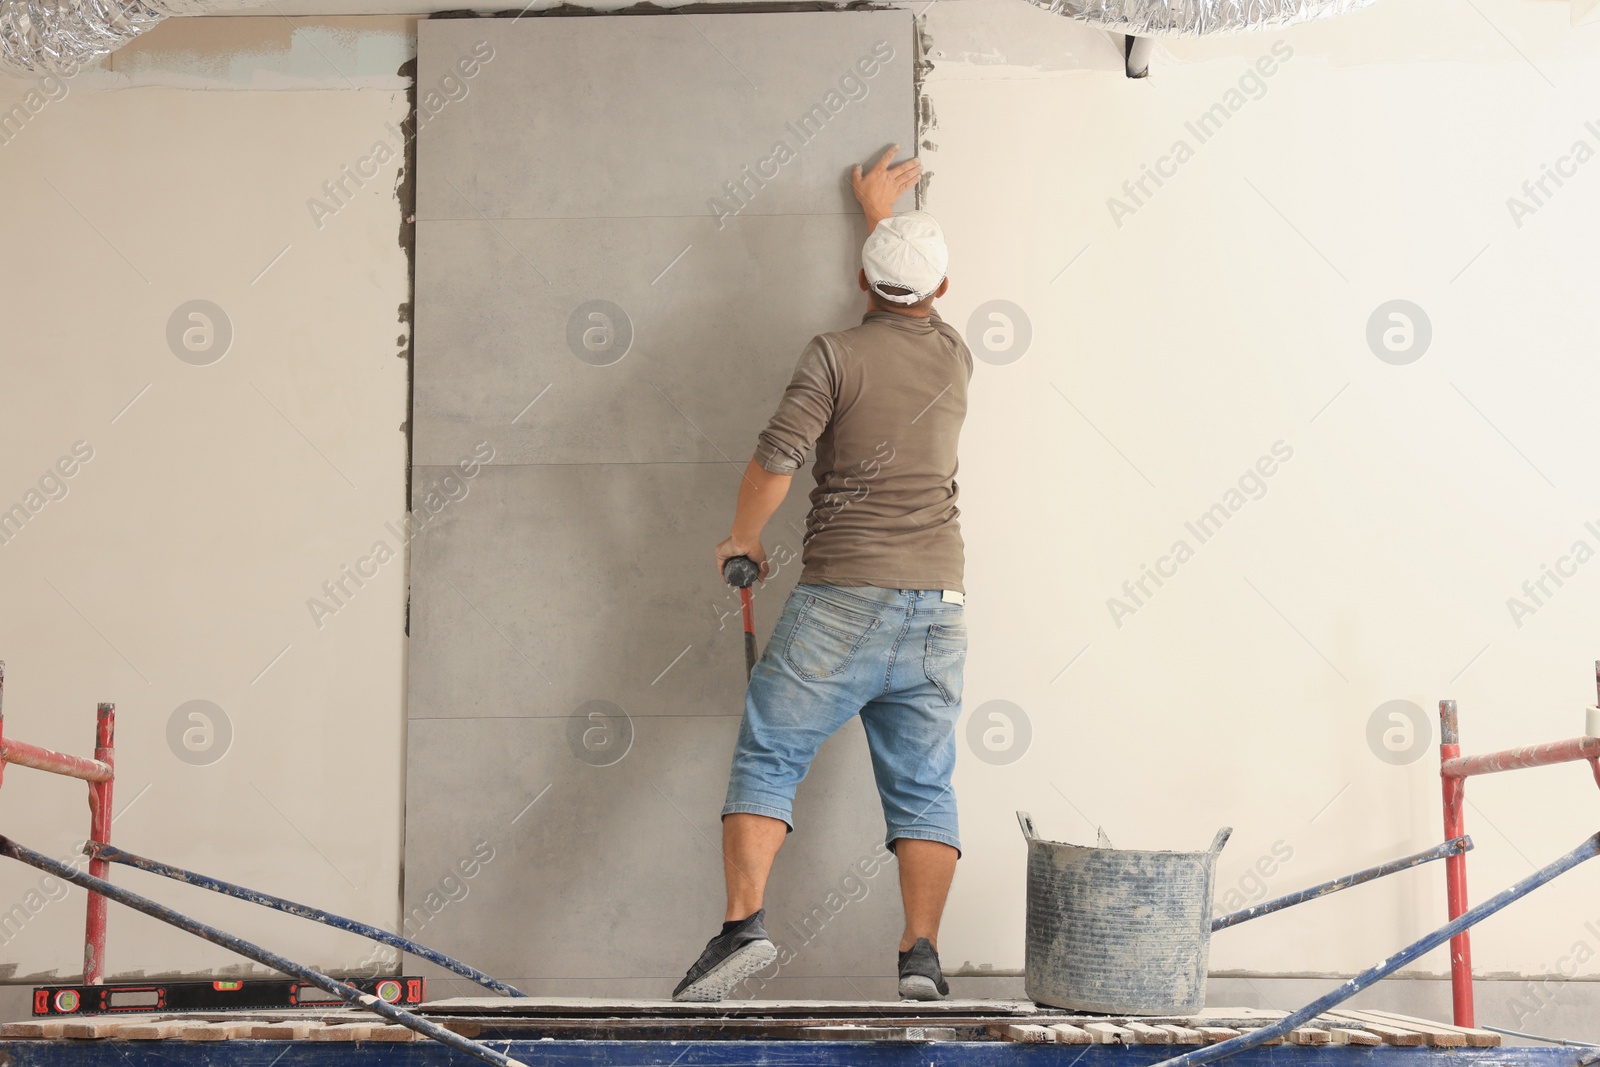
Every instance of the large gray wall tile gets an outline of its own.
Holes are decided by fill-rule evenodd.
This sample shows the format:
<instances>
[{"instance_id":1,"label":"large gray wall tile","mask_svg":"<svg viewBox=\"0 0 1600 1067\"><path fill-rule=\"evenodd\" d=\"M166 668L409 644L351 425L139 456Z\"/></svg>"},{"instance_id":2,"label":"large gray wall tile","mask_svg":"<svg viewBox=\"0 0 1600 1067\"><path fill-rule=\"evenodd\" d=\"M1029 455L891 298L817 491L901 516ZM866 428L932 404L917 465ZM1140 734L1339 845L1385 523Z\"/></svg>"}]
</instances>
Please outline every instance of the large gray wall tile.
<instances>
[{"instance_id":1,"label":"large gray wall tile","mask_svg":"<svg viewBox=\"0 0 1600 1067\"><path fill-rule=\"evenodd\" d=\"M433 720L411 723L405 895L413 933L432 947L462 955L492 974L540 978L654 978L656 995L664 997L722 920L720 812L737 723L727 718L658 717L636 719L631 749L615 764L597 768L573 756L562 719ZM882 974L892 965L901 922L895 865L885 862L871 878L853 877L852 865L876 851L884 832L861 727L853 722L826 744L798 798L795 829L779 856L767 905L769 931L798 955L781 973L797 975ZM471 879L458 872L457 862L494 851Z\"/></svg>"},{"instance_id":2,"label":"large gray wall tile","mask_svg":"<svg viewBox=\"0 0 1600 1067\"><path fill-rule=\"evenodd\" d=\"M419 92L422 99L481 41L488 41L495 55L460 85L418 133L418 218L546 218L693 215L714 217L707 200L725 195L723 185L772 156L779 141L796 153L752 198L747 211L756 214L822 214L854 211L843 175L851 163L865 161L891 141L913 147L912 22L909 10L551 18L427 20L418 24ZM816 136L803 137L792 128L813 106L836 105ZM855 67L882 46L893 52L873 78L861 79ZM851 101L839 88L847 75L861 80L866 96Z\"/></svg>"},{"instance_id":3,"label":"large gray wall tile","mask_svg":"<svg viewBox=\"0 0 1600 1067\"><path fill-rule=\"evenodd\" d=\"M742 711L745 676L737 593L717 581L711 552L730 527L741 472L730 464L490 465L468 482L466 497L443 507L412 541L411 643L407 713L411 718L567 715L588 700L610 700L631 715L737 715ZM798 485L768 528L765 541L770 554L782 543L797 554L806 504ZM764 643L800 570L797 559L756 595L758 634ZM446 470L420 467L413 480L419 506Z\"/></svg>"},{"instance_id":4,"label":"large gray wall tile","mask_svg":"<svg viewBox=\"0 0 1600 1067\"><path fill-rule=\"evenodd\" d=\"M496 53L421 130L415 319L414 515L426 519L412 543L405 905L421 938L510 977L611 982L665 995L714 929L721 913L719 814L745 683L737 596L716 580L710 550L729 528L740 474L806 340L858 322L865 302L853 285L863 230L845 183L846 168L894 142L914 146L909 12L436 20L420 26L419 87L424 109L456 59L487 39ZM830 741L801 791L797 831L779 858L768 906L775 937L801 952L785 975L888 974L901 920L893 865L864 880L853 866L877 852L884 828L859 724ZM706 202L882 39L897 55L737 217L718 222ZM635 335L626 356L605 366L572 352L567 321L582 303L600 298L623 308ZM811 479L802 473L765 539L797 553ZM763 642L801 567L796 557L755 601ZM486 442L495 459L463 483L443 480ZM461 875L480 840L496 857ZM574 716L606 701L612 719Z\"/></svg>"},{"instance_id":5,"label":"large gray wall tile","mask_svg":"<svg viewBox=\"0 0 1600 1067\"><path fill-rule=\"evenodd\" d=\"M493 430L501 462L631 462L665 460L748 460L804 345L816 334L857 325L867 305L855 281L863 223L856 217L789 217L739 218L722 229L703 219L632 219L429 223L418 227L414 462L447 465L469 453L486 428ZM585 302L602 298L621 308L631 324L633 344L619 361L600 367L579 357L568 343L568 322Z\"/></svg>"}]
</instances>

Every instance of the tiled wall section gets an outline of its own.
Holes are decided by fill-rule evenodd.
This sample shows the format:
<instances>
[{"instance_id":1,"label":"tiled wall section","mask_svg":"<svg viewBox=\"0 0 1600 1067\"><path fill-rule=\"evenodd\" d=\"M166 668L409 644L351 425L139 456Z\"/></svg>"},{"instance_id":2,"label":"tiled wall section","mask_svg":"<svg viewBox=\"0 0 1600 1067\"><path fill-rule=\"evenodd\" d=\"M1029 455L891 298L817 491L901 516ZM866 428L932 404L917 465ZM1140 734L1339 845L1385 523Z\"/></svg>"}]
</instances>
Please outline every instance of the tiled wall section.
<instances>
[{"instance_id":1,"label":"tiled wall section","mask_svg":"<svg viewBox=\"0 0 1600 1067\"><path fill-rule=\"evenodd\" d=\"M845 178L849 165L914 139L910 13L880 12L437 20L419 26L421 109L438 108L419 133L414 502L422 533L413 541L405 900L408 928L426 941L548 992L586 987L664 996L721 919L720 807L745 681L737 599L716 581L710 550L727 531L742 466L809 336L853 324L863 306L853 281L862 226ZM883 832L859 726L830 741L807 783L768 907L775 935L799 952L787 975L887 974L900 914L892 866L864 878L852 864L875 853ZM768 551L797 550L805 505L803 477L768 532ZM763 639L800 567L795 561L757 599Z\"/></svg>"}]
</instances>

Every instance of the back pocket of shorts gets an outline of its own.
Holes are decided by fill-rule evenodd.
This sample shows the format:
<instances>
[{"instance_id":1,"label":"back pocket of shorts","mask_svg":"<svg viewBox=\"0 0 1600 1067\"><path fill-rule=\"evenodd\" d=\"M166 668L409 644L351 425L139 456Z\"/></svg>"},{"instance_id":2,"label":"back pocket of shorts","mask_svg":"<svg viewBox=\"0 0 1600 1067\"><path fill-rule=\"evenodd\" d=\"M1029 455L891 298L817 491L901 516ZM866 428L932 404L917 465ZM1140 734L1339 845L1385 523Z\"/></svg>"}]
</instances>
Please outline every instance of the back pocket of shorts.
<instances>
[{"instance_id":1,"label":"back pocket of shorts","mask_svg":"<svg viewBox=\"0 0 1600 1067\"><path fill-rule=\"evenodd\" d=\"M967 631L964 621L930 625L926 642L924 664L925 675L939 690L946 706L959 704L962 696L965 657L967 646Z\"/></svg>"},{"instance_id":2,"label":"back pocket of shorts","mask_svg":"<svg viewBox=\"0 0 1600 1067\"><path fill-rule=\"evenodd\" d=\"M789 666L802 678L813 681L825 679L843 672L868 636L878 625L879 619L813 595L808 595L790 631L784 654Z\"/></svg>"}]
</instances>

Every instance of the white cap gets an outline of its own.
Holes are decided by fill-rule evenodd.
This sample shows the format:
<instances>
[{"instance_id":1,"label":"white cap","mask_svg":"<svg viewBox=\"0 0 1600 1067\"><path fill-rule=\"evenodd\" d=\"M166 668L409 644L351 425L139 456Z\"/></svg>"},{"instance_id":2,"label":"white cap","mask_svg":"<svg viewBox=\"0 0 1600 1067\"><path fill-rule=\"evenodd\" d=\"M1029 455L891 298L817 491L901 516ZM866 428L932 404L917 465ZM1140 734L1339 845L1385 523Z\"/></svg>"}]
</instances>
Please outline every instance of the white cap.
<instances>
[{"instance_id":1,"label":"white cap","mask_svg":"<svg viewBox=\"0 0 1600 1067\"><path fill-rule=\"evenodd\" d=\"M941 228L932 215L919 211L913 211L883 219L866 240L862 252L862 265L869 285L880 298L896 304L914 304L934 293L947 274L948 251ZM905 294L884 292L881 286L892 286L912 290Z\"/></svg>"}]
</instances>

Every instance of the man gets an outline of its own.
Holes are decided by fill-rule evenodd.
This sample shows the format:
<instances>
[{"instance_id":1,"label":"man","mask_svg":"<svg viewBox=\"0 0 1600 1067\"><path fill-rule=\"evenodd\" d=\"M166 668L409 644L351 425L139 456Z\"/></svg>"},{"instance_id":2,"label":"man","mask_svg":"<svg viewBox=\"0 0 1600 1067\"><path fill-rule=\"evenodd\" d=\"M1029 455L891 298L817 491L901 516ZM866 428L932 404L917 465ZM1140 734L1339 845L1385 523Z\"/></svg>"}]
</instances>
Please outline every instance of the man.
<instances>
[{"instance_id":1,"label":"man","mask_svg":"<svg viewBox=\"0 0 1600 1067\"><path fill-rule=\"evenodd\" d=\"M938 927L959 854L955 797L951 791L965 652L963 549L956 504L957 445L974 361L958 332L933 313L932 302L948 290L946 247L938 223L920 211L894 217L893 204L921 175L915 159L891 166L897 145L865 173L853 167L852 184L869 226L857 281L870 303L860 326L810 341L743 477L731 535L714 550L719 576L727 559L744 554L769 573L760 535L813 445L817 456L800 578L750 679L723 814L723 850L727 900L724 925L673 993L677 1001L718 1001L777 958L763 925L764 886L792 820L794 792L823 741L858 714L864 725L887 827L887 844L897 857L905 918L899 956L900 996L933 1000L949 993L937 956Z\"/></svg>"}]
</instances>

